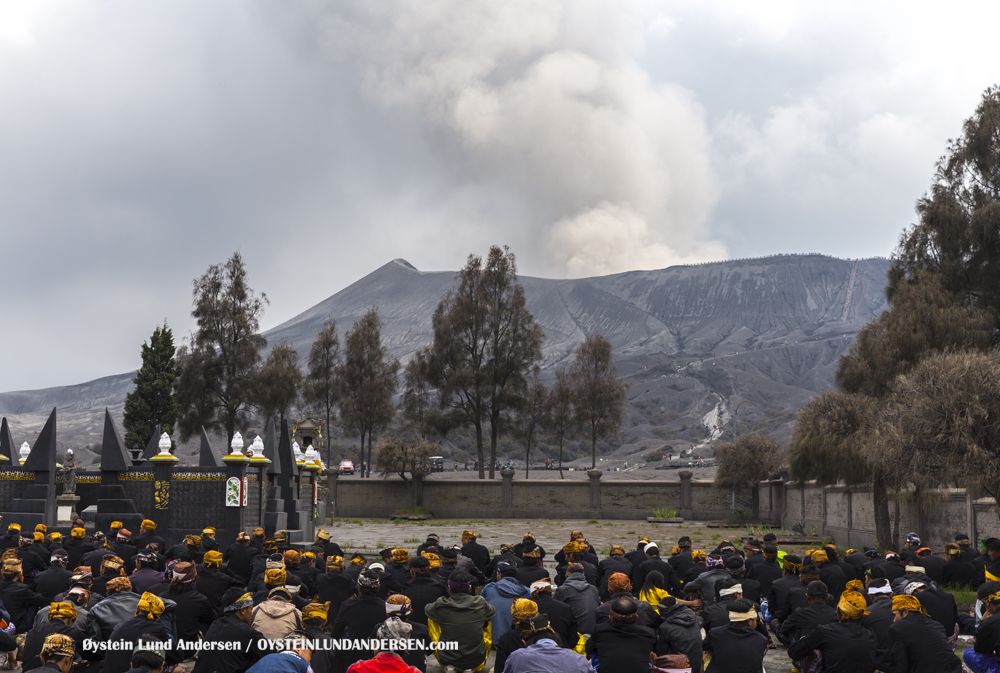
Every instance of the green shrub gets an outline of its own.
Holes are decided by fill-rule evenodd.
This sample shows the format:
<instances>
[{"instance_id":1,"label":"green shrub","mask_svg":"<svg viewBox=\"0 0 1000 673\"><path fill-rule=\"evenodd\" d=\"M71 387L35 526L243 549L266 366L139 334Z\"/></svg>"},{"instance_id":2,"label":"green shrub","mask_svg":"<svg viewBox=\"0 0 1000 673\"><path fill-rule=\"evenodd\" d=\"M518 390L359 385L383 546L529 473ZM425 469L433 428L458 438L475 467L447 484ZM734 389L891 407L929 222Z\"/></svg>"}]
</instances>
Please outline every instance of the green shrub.
<instances>
[{"instance_id":1,"label":"green shrub","mask_svg":"<svg viewBox=\"0 0 1000 673\"><path fill-rule=\"evenodd\" d=\"M674 518L677 514L675 509L667 508L656 508L653 512L655 518Z\"/></svg>"},{"instance_id":2,"label":"green shrub","mask_svg":"<svg viewBox=\"0 0 1000 673\"><path fill-rule=\"evenodd\" d=\"M647 454L645 458L647 462L656 462L662 460L662 452L658 451L654 451Z\"/></svg>"}]
</instances>

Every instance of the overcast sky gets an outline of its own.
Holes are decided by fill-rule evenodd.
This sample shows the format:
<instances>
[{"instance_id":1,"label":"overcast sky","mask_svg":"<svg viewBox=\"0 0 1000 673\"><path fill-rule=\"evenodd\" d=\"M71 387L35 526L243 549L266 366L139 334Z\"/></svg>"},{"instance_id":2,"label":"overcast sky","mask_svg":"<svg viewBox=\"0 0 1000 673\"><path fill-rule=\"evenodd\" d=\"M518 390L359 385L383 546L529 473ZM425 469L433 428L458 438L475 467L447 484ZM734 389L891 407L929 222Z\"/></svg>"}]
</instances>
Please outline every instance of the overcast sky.
<instances>
[{"instance_id":1,"label":"overcast sky","mask_svg":"<svg viewBox=\"0 0 1000 673\"><path fill-rule=\"evenodd\" d=\"M0 391L77 383L138 367L140 344L166 318L179 337L190 333L191 280L239 248L248 263L251 284L271 297L265 329L286 320L397 256L424 270L457 269L470 252L484 253L491 242L511 245L524 275L575 277L706 260L804 251L852 257L890 254L950 137L956 136L986 87L1000 80L994 33L1000 9L990 3L815 3L400 0L156 2L36 2L0 4L0 295L5 317L0 335Z\"/></svg>"}]
</instances>

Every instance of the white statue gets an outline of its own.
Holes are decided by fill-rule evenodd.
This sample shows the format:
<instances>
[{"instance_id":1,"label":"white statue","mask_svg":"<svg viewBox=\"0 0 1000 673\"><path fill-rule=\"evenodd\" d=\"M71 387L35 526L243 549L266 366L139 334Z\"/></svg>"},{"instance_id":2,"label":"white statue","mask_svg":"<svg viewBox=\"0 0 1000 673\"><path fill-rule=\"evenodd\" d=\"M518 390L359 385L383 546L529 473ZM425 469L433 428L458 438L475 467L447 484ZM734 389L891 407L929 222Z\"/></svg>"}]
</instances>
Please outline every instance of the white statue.
<instances>
[{"instance_id":1,"label":"white statue","mask_svg":"<svg viewBox=\"0 0 1000 673\"><path fill-rule=\"evenodd\" d=\"M164 432L160 437L159 442L158 440L159 455L171 455L170 448L171 450L171 440L168 434Z\"/></svg>"},{"instance_id":2,"label":"white statue","mask_svg":"<svg viewBox=\"0 0 1000 673\"><path fill-rule=\"evenodd\" d=\"M20 462L23 464L27 459L31 449L30 445L26 441L20 446L19 452Z\"/></svg>"},{"instance_id":3,"label":"white statue","mask_svg":"<svg viewBox=\"0 0 1000 673\"><path fill-rule=\"evenodd\" d=\"M231 455L236 456L242 456L243 454L242 450L244 445L243 439L241 434L237 430L234 434L231 444Z\"/></svg>"},{"instance_id":4,"label":"white statue","mask_svg":"<svg viewBox=\"0 0 1000 673\"><path fill-rule=\"evenodd\" d=\"M258 434L255 438L252 444L247 453L250 457L263 456L264 454L264 446L261 438Z\"/></svg>"}]
</instances>

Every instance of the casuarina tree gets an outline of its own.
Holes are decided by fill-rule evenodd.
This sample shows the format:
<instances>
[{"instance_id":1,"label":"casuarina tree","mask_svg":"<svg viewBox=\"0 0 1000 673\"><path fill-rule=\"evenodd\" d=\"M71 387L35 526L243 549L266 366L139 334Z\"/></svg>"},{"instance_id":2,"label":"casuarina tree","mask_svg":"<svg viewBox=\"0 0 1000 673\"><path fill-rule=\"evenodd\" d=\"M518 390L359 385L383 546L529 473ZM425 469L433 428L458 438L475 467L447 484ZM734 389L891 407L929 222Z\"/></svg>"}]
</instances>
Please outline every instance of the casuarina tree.
<instances>
[{"instance_id":1,"label":"casuarina tree","mask_svg":"<svg viewBox=\"0 0 1000 673\"><path fill-rule=\"evenodd\" d=\"M378 315L377 308L372 307L363 317L356 321L345 337L344 360L340 370L341 392L341 412L345 424L361 436L361 459L366 462L365 478L370 476L372 468L372 442L375 433L389 427L395 413L393 398L397 388L398 359L387 351L381 339L382 322ZM367 460L364 454L367 440Z\"/></svg>"},{"instance_id":2,"label":"casuarina tree","mask_svg":"<svg viewBox=\"0 0 1000 673\"><path fill-rule=\"evenodd\" d=\"M259 332L259 324L268 300L264 293L256 294L248 283L246 267L240 253L236 252L225 264L212 265L204 275L194 281L194 316L197 327L189 343L179 350L177 359L181 367L177 390L180 411L178 422L182 442L198 434L202 426L225 433L229 445L237 428L246 426L250 419L250 410L255 376L261 360L260 352L268 342Z\"/></svg>"},{"instance_id":3,"label":"casuarina tree","mask_svg":"<svg viewBox=\"0 0 1000 673\"><path fill-rule=\"evenodd\" d=\"M298 365L298 353L287 341L274 345L256 375L254 383L253 400L264 421L262 425L266 426L270 419L275 418L279 426L287 413L297 402L300 396L303 375Z\"/></svg>"},{"instance_id":4,"label":"casuarina tree","mask_svg":"<svg viewBox=\"0 0 1000 673\"><path fill-rule=\"evenodd\" d=\"M415 442L407 442L395 436L389 436L381 440L379 449L376 454L376 469L385 477L395 474L400 476L410 487L414 506L422 505L418 483L424 477L431 471L432 466L430 458L440 447L435 443L422 439Z\"/></svg>"},{"instance_id":5,"label":"casuarina tree","mask_svg":"<svg viewBox=\"0 0 1000 673\"><path fill-rule=\"evenodd\" d=\"M490 424L489 475L495 477L496 449L506 412L513 409L524 388L527 373L541 358L541 345L545 335L526 307L523 288L517 281L515 259L509 249L492 246L485 264L479 256L470 255L466 265L458 274L458 283L440 302L433 316L434 339L428 362L429 383L438 389L439 427L444 429L461 425L471 426L475 429L480 478L485 478L485 424Z\"/></svg>"},{"instance_id":6,"label":"casuarina tree","mask_svg":"<svg viewBox=\"0 0 1000 673\"><path fill-rule=\"evenodd\" d=\"M174 390L179 371L175 358L175 348L172 331L165 322L163 326L156 326L148 343L144 342L141 350L142 364L133 380L136 389L126 395L124 406L125 443L127 447L146 447L158 423L162 431L171 434L178 415L178 405Z\"/></svg>"},{"instance_id":7,"label":"casuarina tree","mask_svg":"<svg viewBox=\"0 0 1000 673\"><path fill-rule=\"evenodd\" d=\"M335 415L335 408L340 399L341 385L339 379L341 360L340 343L335 321L331 319L325 323L313 342L310 351L304 393L305 399L325 412L325 425L323 429L326 434L326 465L331 464L331 423Z\"/></svg>"},{"instance_id":8,"label":"casuarina tree","mask_svg":"<svg viewBox=\"0 0 1000 673\"><path fill-rule=\"evenodd\" d=\"M546 432L558 443L559 448L558 457L558 466L560 478L564 478L562 467L563 450L565 442L576 435L577 427L577 419L574 413L573 402L573 390L571 377L565 369L560 369L555 371L555 381L548 393L546 401L546 412L544 418Z\"/></svg>"},{"instance_id":9,"label":"casuarina tree","mask_svg":"<svg viewBox=\"0 0 1000 673\"><path fill-rule=\"evenodd\" d=\"M737 491L750 491L752 496L752 514L754 519L760 519L759 482L770 478L781 466L784 459L783 452L776 442L765 435L755 434L740 436L735 443L721 443L715 446L716 458L715 457L716 473L714 483L716 487L730 489Z\"/></svg>"},{"instance_id":10,"label":"casuarina tree","mask_svg":"<svg viewBox=\"0 0 1000 673\"><path fill-rule=\"evenodd\" d=\"M515 437L524 445L526 458L525 477L529 477L530 455L538 440L538 436L545 422L546 406L548 395L548 389L540 379L540 367L535 367L527 381L524 393L519 400L512 419Z\"/></svg>"},{"instance_id":11,"label":"casuarina tree","mask_svg":"<svg viewBox=\"0 0 1000 673\"><path fill-rule=\"evenodd\" d=\"M592 451L592 469L596 469L596 446L599 439L617 438L625 415L626 392L628 385L621 380L613 363L611 344L602 334L594 333L578 346L570 373L576 424L590 440Z\"/></svg>"}]
</instances>

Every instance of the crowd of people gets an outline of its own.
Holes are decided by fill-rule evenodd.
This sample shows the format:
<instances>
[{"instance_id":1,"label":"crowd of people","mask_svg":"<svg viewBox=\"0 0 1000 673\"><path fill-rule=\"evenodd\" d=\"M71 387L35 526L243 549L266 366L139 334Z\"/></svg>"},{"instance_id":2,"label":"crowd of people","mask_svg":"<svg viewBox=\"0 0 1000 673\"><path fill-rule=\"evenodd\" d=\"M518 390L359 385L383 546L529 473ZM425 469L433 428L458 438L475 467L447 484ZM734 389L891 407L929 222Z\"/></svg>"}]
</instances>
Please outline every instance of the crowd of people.
<instances>
[{"instance_id":1,"label":"crowd of people","mask_svg":"<svg viewBox=\"0 0 1000 673\"><path fill-rule=\"evenodd\" d=\"M975 644L963 654L972 672L1000 673L1000 539L984 539L977 550L960 534L937 556L912 532L898 553L869 547L840 554L832 545L797 555L780 550L773 535L736 544L723 540L711 551L696 550L687 536L668 546L641 537L631 551L615 544L603 559L579 530L550 558L530 532L517 544L501 544L494 555L467 529L458 544L446 545L433 533L414 551L389 547L370 557L355 553L349 559L325 529L310 544L293 547L285 530L266 538L263 528L239 533L235 543L221 550L212 527L167 549L153 522L145 519L135 535L116 522L106 534L75 525L68 539L39 525L29 533L13 522L0 539L0 647L6 668L75 670L82 673L395 673L425 672L431 656L447 671L484 671L492 655L494 673L574 672L623 673L686 671L714 673L761 673L766 650L783 644L796 670L806 673L949 673L963 670L953 648L961 631L975 635ZM979 599L976 614L960 614L946 585L975 588ZM269 642L294 641L295 645L273 652Z\"/></svg>"}]
</instances>

